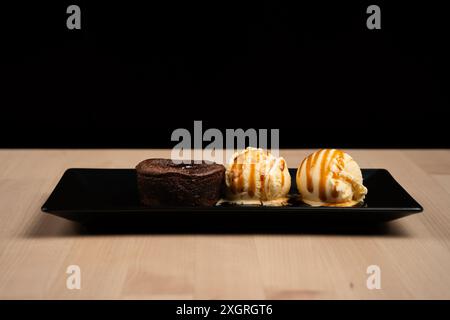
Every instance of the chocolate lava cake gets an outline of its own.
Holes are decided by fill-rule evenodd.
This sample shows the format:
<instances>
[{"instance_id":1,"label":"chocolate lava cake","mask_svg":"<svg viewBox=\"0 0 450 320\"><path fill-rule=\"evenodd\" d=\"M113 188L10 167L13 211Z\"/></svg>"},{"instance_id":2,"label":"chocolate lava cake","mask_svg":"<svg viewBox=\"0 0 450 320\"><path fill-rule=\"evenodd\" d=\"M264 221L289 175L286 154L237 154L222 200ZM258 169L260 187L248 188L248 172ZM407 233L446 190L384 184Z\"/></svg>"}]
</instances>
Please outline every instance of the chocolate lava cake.
<instances>
[{"instance_id":1,"label":"chocolate lava cake","mask_svg":"<svg viewBox=\"0 0 450 320\"><path fill-rule=\"evenodd\" d=\"M138 187L141 203L148 206L156 206L160 205L175 206L213 206L220 199L222 186L224 179L225 169L224 165L204 163L194 163L194 162L178 164L169 159L148 159L141 162L136 166Z\"/></svg>"}]
</instances>

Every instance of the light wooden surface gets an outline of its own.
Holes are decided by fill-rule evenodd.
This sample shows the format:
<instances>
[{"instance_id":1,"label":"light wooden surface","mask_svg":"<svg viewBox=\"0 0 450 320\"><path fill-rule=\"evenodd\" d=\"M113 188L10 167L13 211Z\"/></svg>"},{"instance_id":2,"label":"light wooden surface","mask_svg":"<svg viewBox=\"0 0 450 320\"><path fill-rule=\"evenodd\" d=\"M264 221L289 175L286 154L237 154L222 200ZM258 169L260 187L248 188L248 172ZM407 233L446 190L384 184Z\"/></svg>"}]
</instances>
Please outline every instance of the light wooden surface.
<instances>
[{"instance_id":1,"label":"light wooden surface","mask_svg":"<svg viewBox=\"0 0 450 320\"><path fill-rule=\"evenodd\" d=\"M143 159L153 157L169 157L169 151L161 150L0 150L0 299L7 299L202 299L311 299L335 298L378 299L432 299L450 298L450 150L348 150L363 167L386 168L425 209L423 213L391 222L385 232L370 234L300 234L168 235L141 234L137 235L87 235L80 232L76 224L63 219L41 213L40 208L66 169L72 167L115 168L130 168ZM81 267L81 290L67 290L66 285L66 267L74 264ZM366 286L366 267L377 264L381 269L381 290L368 290ZM296 166L311 150L282 150L281 154L292 168Z\"/></svg>"}]
</instances>

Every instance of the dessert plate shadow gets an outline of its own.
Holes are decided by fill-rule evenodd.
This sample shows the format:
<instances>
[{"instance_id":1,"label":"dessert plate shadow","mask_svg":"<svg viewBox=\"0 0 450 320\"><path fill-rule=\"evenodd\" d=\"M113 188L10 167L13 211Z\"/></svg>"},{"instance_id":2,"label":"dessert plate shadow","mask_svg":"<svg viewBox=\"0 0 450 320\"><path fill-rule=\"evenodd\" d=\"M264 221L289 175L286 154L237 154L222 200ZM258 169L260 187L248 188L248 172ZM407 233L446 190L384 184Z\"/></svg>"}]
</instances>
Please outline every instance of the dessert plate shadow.
<instances>
[{"instance_id":1,"label":"dessert plate shadow","mask_svg":"<svg viewBox=\"0 0 450 320\"><path fill-rule=\"evenodd\" d=\"M163 226L168 229L172 225L180 227L201 225L213 228L228 226L260 226L269 231L271 226L282 225L288 226L310 224L322 225L349 224L373 224L389 221L423 211L422 206L408 194L386 169L362 169L364 183L369 191L364 203L360 206L347 208L339 207L312 207L297 200L297 190L295 182L296 169L289 169L292 179L291 200L288 206L274 207L243 205L222 205L211 207L148 207L140 205L136 180L136 173L134 169L68 169L64 174L41 209L42 211L87 225L116 226Z\"/></svg>"}]
</instances>

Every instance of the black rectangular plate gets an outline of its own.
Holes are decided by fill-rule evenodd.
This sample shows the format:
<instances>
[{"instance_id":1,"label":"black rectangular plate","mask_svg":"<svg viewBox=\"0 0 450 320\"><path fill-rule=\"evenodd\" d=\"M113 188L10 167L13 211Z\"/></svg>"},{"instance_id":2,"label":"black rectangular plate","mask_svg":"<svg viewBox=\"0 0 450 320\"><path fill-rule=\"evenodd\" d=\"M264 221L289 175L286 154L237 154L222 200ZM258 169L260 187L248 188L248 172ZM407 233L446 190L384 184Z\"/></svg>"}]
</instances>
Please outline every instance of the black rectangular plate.
<instances>
[{"instance_id":1,"label":"black rectangular plate","mask_svg":"<svg viewBox=\"0 0 450 320\"><path fill-rule=\"evenodd\" d=\"M136 180L136 174L134 169L68 169L59 182L48 199L42 207L42 211L85 224L146 225L170 224L187 225L201 224L206 225L266 225L270 228L274 223L301 224L312 222L319 223L370 223L383 222L400 218L412 214L421 212L423 208L401 187L386 169L362 169L364 183L368 189L368 194L363 205L359 207L344 208L340 207L312 207L300 202L295 202L289 206L276 207L227 205L211 207L144 207L139 202ZM289 169L292 178L291 194L297 194L295 179L296 169Z\"/></svg>"}]
</instances>

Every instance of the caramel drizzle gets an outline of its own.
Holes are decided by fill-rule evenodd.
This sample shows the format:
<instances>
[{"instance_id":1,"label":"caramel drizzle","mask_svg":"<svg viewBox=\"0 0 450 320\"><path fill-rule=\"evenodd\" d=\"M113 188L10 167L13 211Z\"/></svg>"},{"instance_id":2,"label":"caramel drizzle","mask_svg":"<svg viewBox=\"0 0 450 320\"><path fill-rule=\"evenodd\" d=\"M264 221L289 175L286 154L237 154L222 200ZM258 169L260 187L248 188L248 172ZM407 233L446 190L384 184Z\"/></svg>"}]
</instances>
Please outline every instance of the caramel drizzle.
<instances>
[{"instance_id":1,"label":"caramel drizzle","mask_svg":"<svg viewBox=\"0 0 450 320\"><path fill-rule=\"evenodd\" d=\"M243 192L245 188L244 181L244 167L248 165L249 167L249 172L247 192L250 197L254 197L256 193L257 171L258 169L260 184L259 188L260 192L260 200L267 200L267 191L265 187L266 178L268 179L267 183L270 184L270 175L265 175L266 171L270 172L274 167L277 162L273 158L267 166L265 162L260 163L260 153L247 150L245 153L238 156L233 160L233 163L230 169L231 174L230 189L233 194L235 194ZM286 164L283 160L279 162L279 168L282 172L281 179L281 186L285 186L285 180L284 171ZM257 168L258 163L259 167Z\"/></svg>"},{"instance_id":2,"label":"caramel drizzle","mask_svg":"<svg viewBox=\"0 0 450 320\"><path fill-rule=\"evenodd\" d=\"M248 193L250 197L253 197L255 193L256 186L255 169L256 163L258 163L259 154L257 152L256 157L256 161L253 161L252 153L250 153L250 168L249 179L248 184L249 182L248 189Z\"/></svg>"},{"instance_id":3,"label":"caramel drizzle","mask_svg":"<svg viewBox=\"0 0 450 320\"><path fill-rule=\"evenodd\" d=\"M311 165L312 155L311 155L307 157L306 164L307 185L307 189L311 194L314 190L312 180Z\"/></svg>"},{"instance_id":4,"label":"caramel drizzle","mask_svg":"<svg viewBox=\"0 0 450 320\"><path fill-rule=\"evenodd\" d=\"M314 190L314 189L312 177L312 168L316 167L315 166L320 153L324 150L322 149L320 149L320 150L313 154L309 156L308 157L306 163L307 184L307 189L311 194Z\"/></svg>"},{"instance_id":5,"label":"caramel drizzle","mask_svg":"<svg viewBox=\"0 0 450 320\"><path fill-rule=\"evenodd\" d=\"M265 184L265 176L264 174L260 174L260 189L261 199L265 200L267 196L266 197Z\"/></svg>"},{"instance_id":6,"label":"caramel drizzle","mask_svg":"<svg viewBox=\"0 0 450 320\"><path fill-rule=\"evenodd\" d=\"M269 173L270 173L270 172L272 169L275 163L275 161L276 160L272 159L269 165L269 169L266 171ZM267 184L270 185L270 181L271 175L269 174L267 176L268 181L267 179ZM267 199L267 192L265 192L265 196Z\"/></svg>"},{"instance_id":7,"label":"caramel drizzle","mask_svg":"<svg viewBox=\"0 0 450 320\"><path fill-rule=\"evenodd\" d=\"M336 158L340 159L338 161L343 158L343 152L339 150L334 150L330 157L328 157L331 150L327 149L324 154L321 163L320 179L319 188L319 197L323 202L327 201L326 186L327 178L330 172L332 161ZM335 185L332 191L332 195L335 199L338 195L337 189Z\"/></svg>"},{"instance_id":8,"label":"caramel drizzle","mask_svg":"<svg viewBox=\"0 0 450 320\"><path fill-rule=\"evenodd\" d=\"M243 171L243 163L237 163L239 157L236 157L231 168L231 179L230 188L232 193L235 194L243 191L244 186Z\"/></svg>"},{"instance_id":9,"label":"caramel drizzle","mask_svg":"<svg viewBox=\"0 0 450 320\"><path fill-rule=\"evenodd\" d=\"M244 164L242 161L239 165L239 177L237 185L237 192L239 193L243 192L244 188L244 176L243 172Z\"/></svg>"},{"instance_id":10,"label":"caramel drizzle","mask_svg":"<svg viewBox=\"0 0 450 320\"><path fill-rule=\"evenodd\" d=\"M326 149L324 152L320 165L320 171L319 192L319 197L322 201L326 201L327 200L326 189L326 178L328 175L330 167L328 159L328 156L330 152L330 149Z\"/></svg>"},{"instance_id":11,"label":"caramel drizzle","mask_svg":"<svg viewBox=\"0 0 450 320\"><path fill-rule=\"evenodd\" d=\"M344 153L340 150L336 150L335 152L335 156L337 160L338 164L339 169L343 169L343 159ZM335 184L333 189L332 192L332 196L333 198L337 198L339 194L337 190L337 184ZM338 177L336 172L333 173L333 178L336 179ZM346 177L345 180L348 180Z\"/></svg>"},{"instance_id":12,"label":"caramel drizzle","mask_svg":"<svg viewBox=\"0 0 450 320\"><path fill-rule=\"evenodd\" d=\"M337 185L335 184L334 186L331 194L333 198L337 198L339 194L337 190ZM337 175L335 174L332 176L334 177Z\"/></svg>"},{"instance_id":13,"label":"caramel drizzle","mask_svg":"<svg viewBox=\"0 0 450 320\"><path fill-rule=\"evenodd\" d=\"M241 193L245 190L244 179L244 167L248 165L250 166L250 170L247 189L250 196L253 197L255 193L256 187L256 176L255 178L256 164L259 159L259 154L256 154L256 163L253 158L254 153L248 150L244 154L238 155L234 160L230 170L231 174L230 189L233 194Z\"/></svg>"},{"instance_id":14,"label":"caramel drizzle","mask_svg":"<svg viewBox=\"0 0 450 320\"><path fill-rule=\"evenodd\" d=\"M260 168L260 191L261 199L264 200L266 199L265 182L265 171L266 167L265 162L262 162Z\"/></svg>"}]
</instances>

